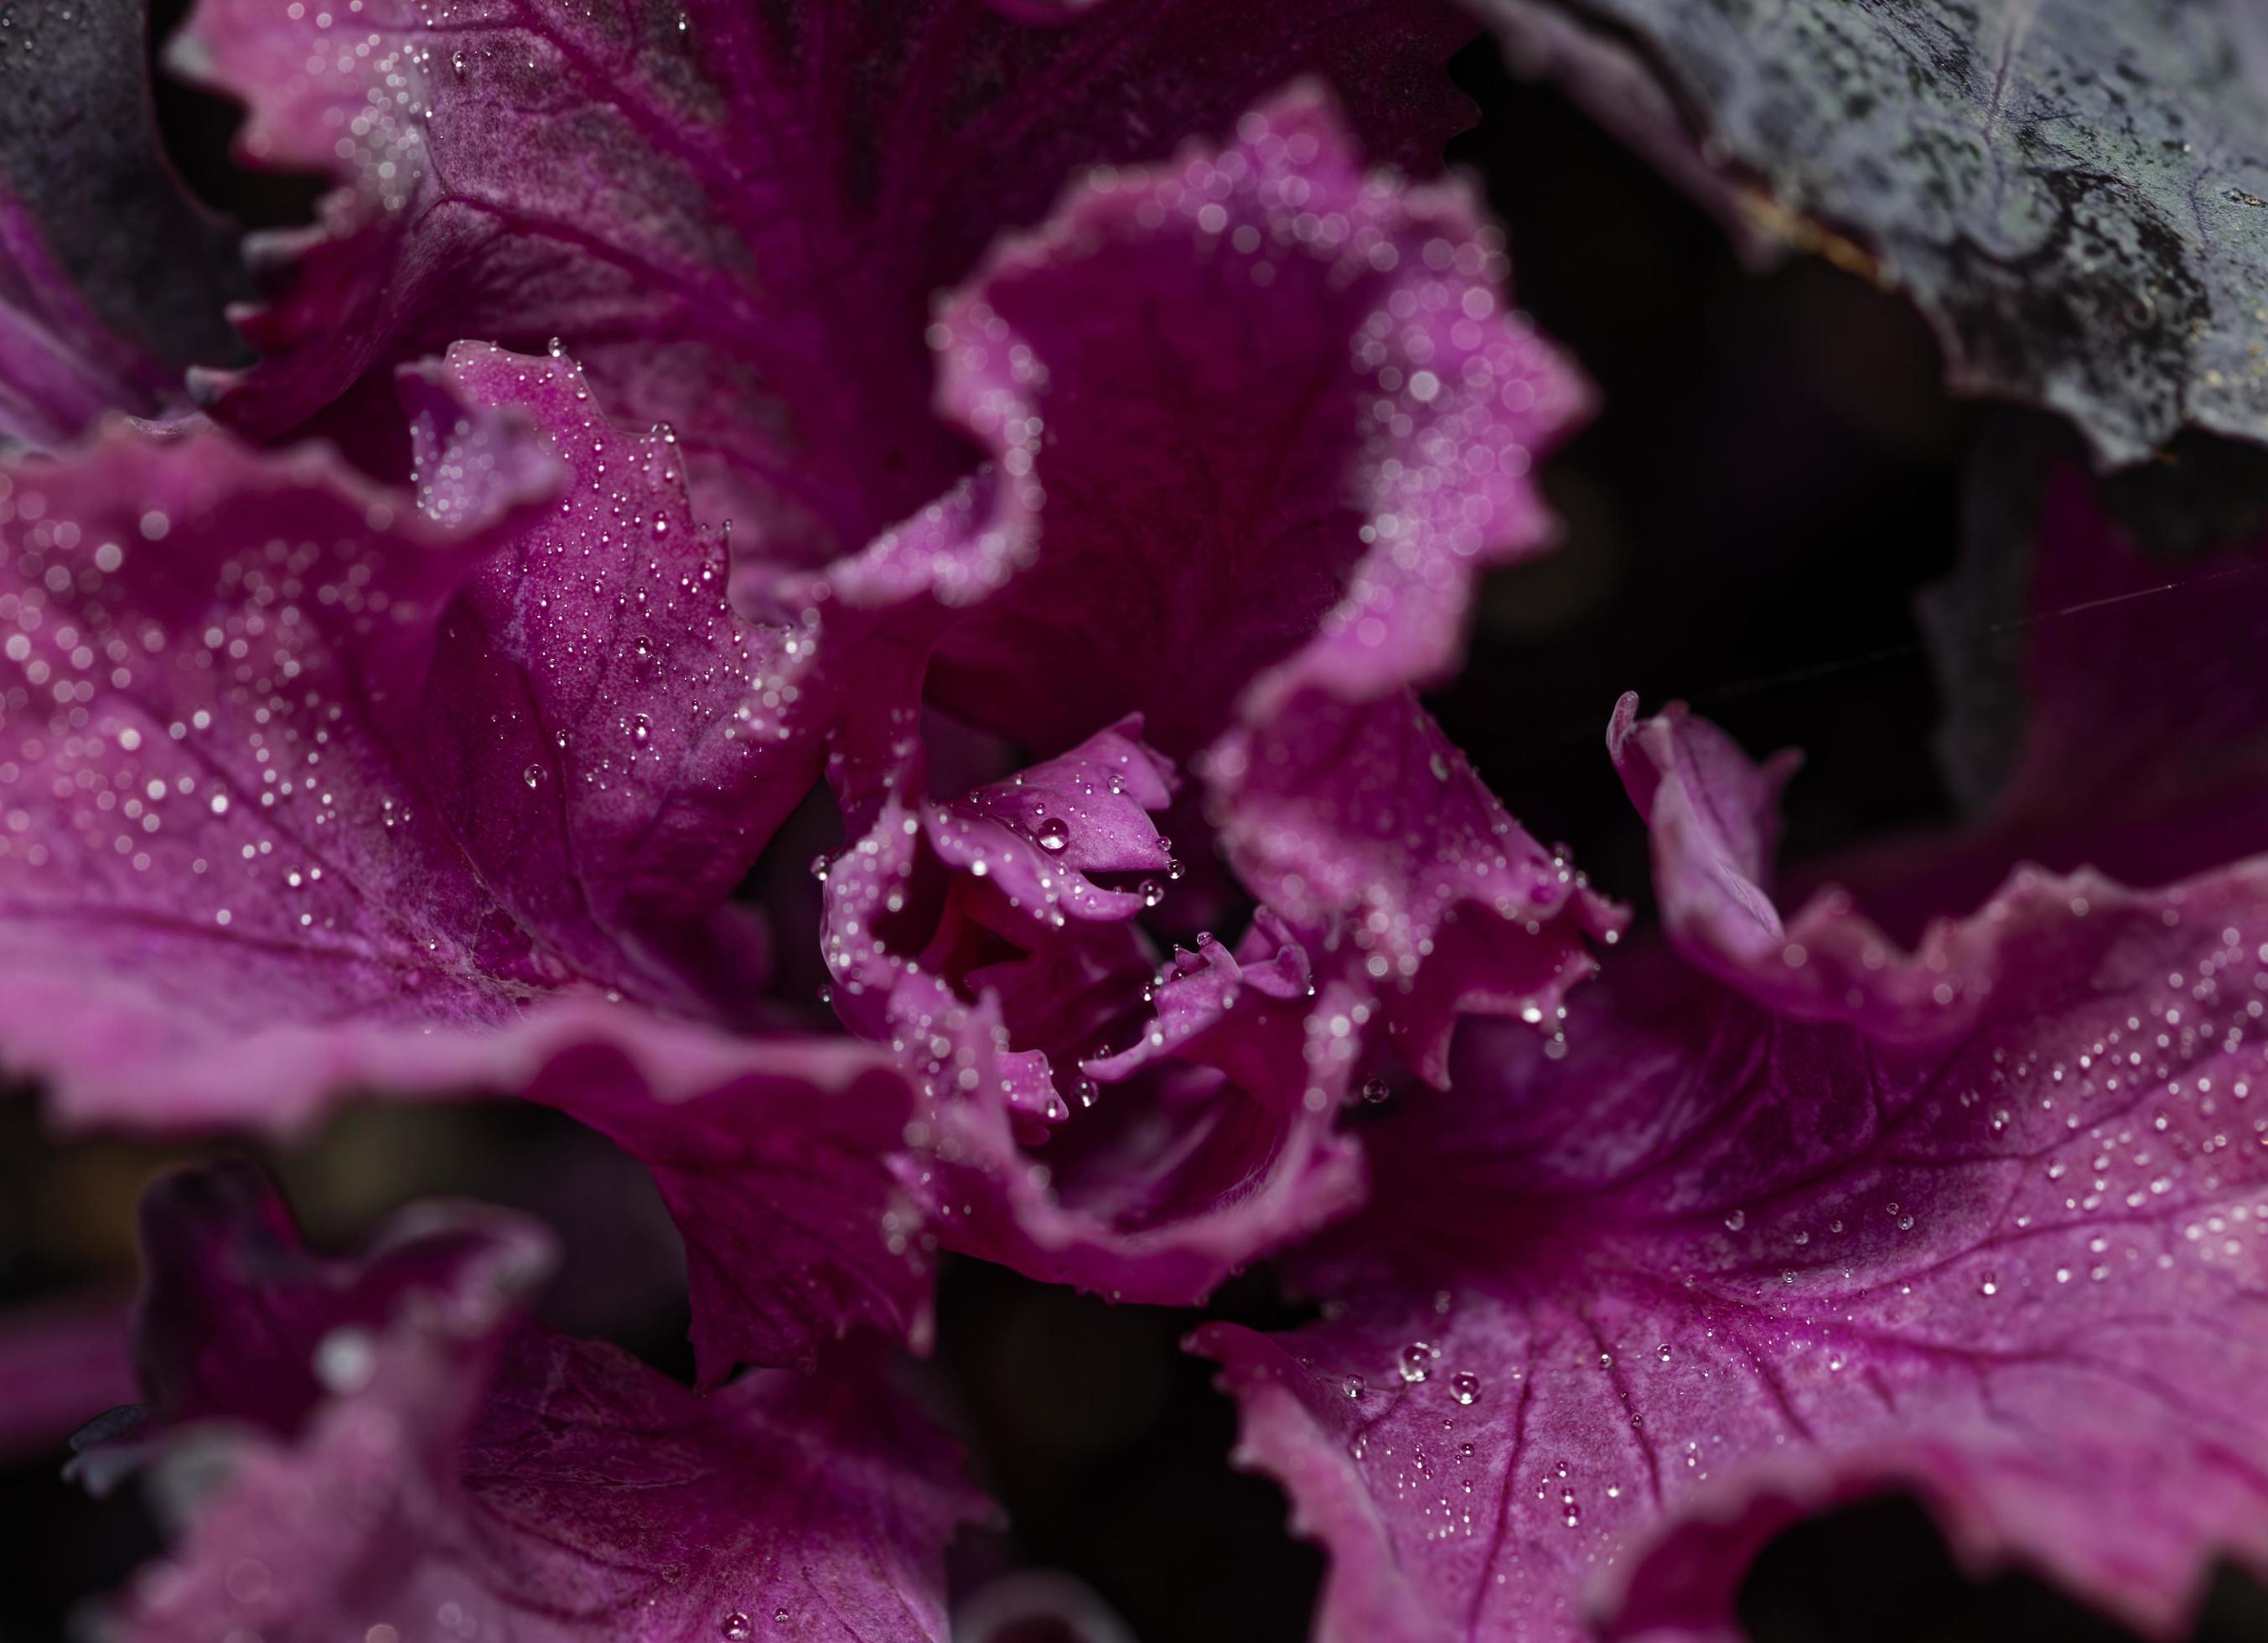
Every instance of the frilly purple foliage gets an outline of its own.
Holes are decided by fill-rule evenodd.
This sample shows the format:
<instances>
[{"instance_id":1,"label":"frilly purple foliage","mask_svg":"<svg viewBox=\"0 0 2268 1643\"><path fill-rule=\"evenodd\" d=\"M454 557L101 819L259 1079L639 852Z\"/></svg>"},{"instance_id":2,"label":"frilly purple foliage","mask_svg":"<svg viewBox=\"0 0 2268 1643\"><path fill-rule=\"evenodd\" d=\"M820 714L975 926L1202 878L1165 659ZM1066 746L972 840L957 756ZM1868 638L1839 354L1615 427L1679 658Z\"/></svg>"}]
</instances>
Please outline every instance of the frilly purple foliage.
<instances>
[{"instance_id":1,"label":"frilly purple foliage","mask_svg":"<svg viewBox=\"0 0 2268 1643\"><path fill-rule=\"evenodd\" d=\"M1189 1306L1269 1256L1323 1312L1291 1334L1200 1330L1245 1418L1238 1458L1278 1477L1332 1560L1317 1635L1343 1641L1733 1635L1732 1593L1763 1540L1802 1514L1888 1488L1917 1492L1972 1565L2027 1562L2156 1636L2178 1630L2216 1553L2268 1562L2259 1023L2268 977L2268 867L2166 842L2243 836L2264 787L2201 745L2096 823L2169 871L2156 890L2011 864L2058 854L2079 741L2142 766L2177 732L2164 705L2041 642L2023 762L1995 811L1960 841L1853 865L1868 895L1889 886L1904 945L1830 888L1784 912L1770 888L1787 757L1762 765L1684 709L1615 709L1608 748L1652 837L1659 940L1513 819L1419 700L1457 670L1478 578L1552 545L1535 468L1594 409L1588 384L1513 303L1503 236L1439 155L1462 110L1441 65L1473 27L1445 6L1137 0L791 6L199 0L170 61L246 107L242 156L327 181L314 223L246 244L263 297L232 315L259 357L175 379L65 276L14 154L1 153L0 479L0 1057L64 1131L300 1135L347 1101L526 1100L563 1111L646 1166L686 1245L696 1388L526 1315L551 1258L541 1228L462 1205L409 1211L350 1262L314 1254L256 1170L222 1164L151 1188L132 1347L139 1403L87 1428L74 1470L99 1488L146 1468L204 1483L180 1534L112 1605L121 1637L148 1639L946 1638L947 1543L984 1511L899 1348L925 1352L946 1253L1130 1301ZM814 803L840 822L817 892L831 1023L780 992L779 930L751 890L790 815ZM2051 493L2036 598L2113 600L2144 575L2073 478ZM948 720L1017 751L975 779L929 733ZM2216 652L2257 637L2257 603L2217 610ZM2000 884L1973 912L1946 884Z\"/></svg>"}]
</instances>

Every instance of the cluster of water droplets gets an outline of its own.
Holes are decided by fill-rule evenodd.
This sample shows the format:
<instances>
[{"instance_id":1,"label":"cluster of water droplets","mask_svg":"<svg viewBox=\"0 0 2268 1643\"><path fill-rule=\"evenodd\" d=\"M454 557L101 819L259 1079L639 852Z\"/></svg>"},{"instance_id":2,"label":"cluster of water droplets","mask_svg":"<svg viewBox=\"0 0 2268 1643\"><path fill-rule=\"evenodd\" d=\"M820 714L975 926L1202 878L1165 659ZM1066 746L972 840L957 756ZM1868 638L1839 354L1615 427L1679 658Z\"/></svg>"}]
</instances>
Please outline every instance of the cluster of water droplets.
<instances>
[{"instance_id":1,"label":"cluster of water droplets","mask_svg":"<svg viewBox=\"0 0 2268 1643\"><path fill-rule=\"evenodd\" d=\"M431 618L417 579L391 573L382 540L396 523L392 504L277 469L233 476L242 490L221 518L178 520L164 506L121 496L156 497L183 463L218 459L201 448L151 456L115 445L98 457L128 469L69 482L113 490L61 502L32 476L0 480L0 866L31 905L104 903L161 928L329 950L343 958L408 965L399 984L413 990L433 971L468 968L449 938L373 889L430 871L431 829L380 748L372 723L388 681L362 652L387 647Z\"/></svg>"},{"instance_id":2,"label":"cluster of water droplets","mask_svg":"<svg viewBox=\"0 0 2268 1643\"><path fill-rule=\"evenodd\" d=\"M727 602L728 563L723 542L695 523L677 435L665 424L641 436L614 429L593 402L581 371L555 342L552 364L460 347L452 362L487 395L535 409L571 477L548 518L528 526L512 556L491 572L490 600L508 613L493 639L528 676L535 720L509 711L492 729L527 790L542 793L556 777L579 795L578 825L621 825L623 801L683 805L695 792L712 794L706 822L719 837L733 836L733 798L762 771L762 749L792 737L798 690L785 657L788 635L745 622ZM417 481L425 506L466 488L468 468L486 455L476 429L462 420L421 468Z\"/></svg>"}]
</instances>

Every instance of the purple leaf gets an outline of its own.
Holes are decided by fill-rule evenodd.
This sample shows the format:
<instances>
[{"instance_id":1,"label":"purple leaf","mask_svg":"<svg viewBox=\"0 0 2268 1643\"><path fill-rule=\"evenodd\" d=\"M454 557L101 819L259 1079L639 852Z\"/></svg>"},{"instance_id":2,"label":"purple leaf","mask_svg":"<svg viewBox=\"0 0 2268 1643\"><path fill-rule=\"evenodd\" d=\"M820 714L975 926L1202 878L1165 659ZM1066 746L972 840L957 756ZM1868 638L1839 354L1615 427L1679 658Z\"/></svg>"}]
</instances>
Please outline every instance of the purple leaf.
<instances>
[{"instance_id":1,"label":"purple leaf","mask_svg":"<svg viewBox=\"0 0 2268 1643\"><path fill-rule=\"evenodd\" d=\"M0 472L0 658L1 1045L14 1068L45 1078L64 1118L175 1131L220 1124L301 1128L342 1094L522 1095L559 1107L612 1137L652 1168L688 1241L700 1370L712 1381L739 1360L797 1360L859 1323L923 1336L929 1281L915 1215L886 1162L911 1111L911 1087L873 1050L719 1034L716 1023L752 1011L753 934L725 900L779 816L814 778L818 750L747 734L747 706L780 640L725 607L722 549L692 529L667 442L621 437L594 415L571 365L469 347L405 379L420 451L418 505L350 477L320 451L254 456L211 430L166 439L119 431L77 457Z\"/></svg>"},{"instance_id":2,"label":"purple leaf","mask_svg":"<svg viewBox=\"0 0 2268 1643\"><path fill-rule=\"evenodd\" d=\"M1045 493L1028 565L943 634L929 681L936 699L974 720L1056 748L1138 706L1152 741L1177 758L1197 752L1243 711L1267 711L1303 684L1361 701L1441 674L1457 660L1469 586L1480 570L1544 547L1549 520L1527 475L1532 462L1585 409L1588 390L1506 300L1501 246L1462 185L1410 187L1371 173L1326 98L1307 89L1244 115L1233 143L1089 181L1035 237L1006 244L939 320L944 403L990 446L1011 477L1027 473Z\"/></svg>"},{"instance_id":3,"label":"purple leaf","mask_svg":"<svg viewBox=\"0 0 2268 1643\"><path fill-rule=\"evenodd\" d=\"M1318 1044L1352 1051L1352 1039L1323 1032L1322 1010L1350 1006L1338 992L1313 1004L1305 956L1264 915L1238 958L1209 939L1161 970L1132 917L1155 899L1174 866L1147 813L1170 802L1171 767L1138 741L1130 721L1048 763L945 803L892 796L857 844L828 864L826 947L838 1013L858 1033L889 1043L927 1099L900 1171L942 1245L1124 1299L1182 1305L1203 1297L1233 1269L1329 1221L1359 1196L1356 1149L1333 1132L1349 1070Z\"/></svg>"},{"instance_id":4,"label":"purple leaf","mask_svg":"<svg viewBox=\"0 0 2268 1643\"><path fill-rule=\"evenodd\" d=\"M1271 718L1226 740L1210 763L1226 851L1243 880L1319 951L1344 946L1358 983L1378 998L1400 1053L1428 1081L1447 1081L1450 1041L1459 1018L1476 1013L1510 1016L1557 1031L1567 991L1597 968L1587 941L1616 942L1628 913L1593 890L1561 851L1547 851L1512 818L1410 692L1354 705L1306 689Z\"/></svg>"},{"instance_id":5,"label":"purple leaf","mask_svg":"<svg viewBox=\"0 0 2268 1643\"><path fill-rule=\"evenodd\" d=\"M530 1079L501 1087L571 1114L648 1166L685 1241L692 1307L691 1334L700 1385L715 1386L739 1363L809 1365L825 1344L868 1325L928 1346L932 1264L918 1203L898 1184L891 1164L916 1109L915 1091L884 1053L845 1039L740 1039L659 1024L566 1044Z\"/></svg>"},{"instance_id":6,"label":"purple leaf","mask_svg":"<svg viewBox=\"0 0 2268 1643\"><path fill-rule=\"evenodd\" d=\"M591 411L571 365L469 348L405 379L423 468L416 504L356 480L318 450L256 456L209 430L167 438L118 431L80 456L0 471L0 615L14 630L0 651L0 773L11 799L0 835L0 917L9 929L0 1040L18 1067L48 1076L65 1112L172 1125L229 1117L289 1125L344 1086L372 1078L412 1091L490 1080L489 1050L431 1029L493 1028L547 992L602 987L677 1010L745 1010L755 956L751 926L725 900L778 820L815 778L819 751L752 730L779 635L743 623L724 605L722 549L692 531L670 447L618 436Z\"/></svg>"},{"instance_id":7,"label":"purple leaf","mask_svg":"<svg viewBox=\"0 0 2268 1643\"><path fill-rule=\"evenodd\" d=\"M1785 923L1765 887L1778 834L1777 794L1798 761L1789 753L1756 768L1724 733L1674 703L1655 718L1638 719L1634 693L1619 701L1607 733L1609 752L1649 829L1665 933L1689 963L1793 1019L1849 1021L1885 1040L1948 1042L1966 1030L2002 965L2000 924L2014 913L1999 899L1969 918L1935 920L1914 953L1904 952L1842 892L1824 888Z\"/></svg>"},{"instance_id":8,"label":"purple leaf","mask_svg":"<svg viewBox=\"0 0 2268 1643\"><path fill-rule=\"evenodd\" d=\"M853 547L945 489L970 465L964 446L928 414L932 371L923 339L932 294L963 276L1000 228L1032 221L1079 166L1154 158L1303 70L1342 78L1381 153L1431 166L1458 111L1439 70L1472 26L1446 7L1365 4L1323 18L1264 2L1106 4L1048 28L1019 24L972 0L814 18L709 0L608 8L478 4L438 17L403 0L377 0L351 14L279 9L259 0L202 0L173 54L183 72L249 105L240 148L254 163L316 171L338 183L311 228L256 239L254 262L290 280L242 328L270 358L247 375L212 379L221 415L267 436L301 423L364 372L475 335L526 349L558 335L586 365L609 411L680 425L708 502L754 528L764 557L808 565Z\"/></svg>"},{"instance_id":9,"label":"purple leaf","mask_svg":"<svg viewBox=\"0 0 2268 1643\"><path fill-rule=\"evenodd\" d=\"M749 991L740 915L722 906L780 822L818 779L819 745L758 731L766 690L785 668L786 633L742 620L725 602L726 550L693 523L679 447L667 434L627 436L600 416L576 365L460 343L441 365L421 367L405 378L429 512L439 512L430 488L457 482L490 459L482 442L458 431L505 416L532 422L569 478L559 504L513 534L507 549L483 563L443 618L415 730L417 774L484 880L576 970L666 1000L698 989L679 976L707 971L701 1003L728 1010Z\"/></svg>"},{"instance_id":10,"label":"purple leaf","mask_svg":"<svg viewBox=\"0 0 2268 1643\"><path fill-rule=\"evenodd\" d=\"M1657 948L1621 954L1572 1005L1562 1054L1509 1028L1477 1027L1461 1043L1454 1096L1418 1090L1367 1137L1373 1201L1300 1262L1301 1283L1329 1302L1326 1321L1280 1338L1213 1325L1198 1337L1246 1407L1242 1457L1285 1482L1301 1524L1334 1555L1319 1637L1398 1639L1735 1635L1731 1599L1749 1556L1782 1526L1831 1503L1901 1488L1920 1495L1971 1568L2036 1563L2153 1636L2179 1636L2218 1552L2268 1562L2268 1431L2254 1393L2268 1350L2257 1324L2268 1121L2250 1114L2264 1069L2256 1020L2268 965L2268 878L2248 864L2154 893L2020 872L1970 932L1991 974L1956 1040L1885 1043L1846 1020L1779 1016ZM1701 796L1770 785L1719 765L1716 732L1667 718L1635 733L1683 744L1652 795L1656 825L1700 829L1716 848L1663 863L1663 904L1690 893L1705 918L1729 923L1719 867L1771 830L1754 814L1700 828ZM1756 985L1770 1006L1803 998Z\"/></svg>"},{"instance_id":11,"label":"purple leaf","mask_svg":"<svg viewBox=\"0 0 2268 1643\"><path fill-rule=\"evenodd\" d=\"M483 422L508 457L495 474L450 493L461 533L350 477L319 450L255 456L210 430L164 439L120 430L70 460L0 469L0 788L8 806L0 817L0 1040L16 1069L46 1077L63 1113L180 1124L238 1115L284 1124L357 1071L356 1035L498 1022L530 991L565 977L507 917L410 782L389 734L425 672L438 613L465 578L554 488L552 461Z\"/></svg>"},{"instance_id":12,"label":"purple leaf","mask_svg":"<svg viewBox=\"0 0 2268 1643\"><path fill-rule=\"evenodd\" d=\"M149 1225L160 1232L141 1334L144 1374L176 1389L150 1412L160 1465L221 1460L180 1540L121 1601L122 1636L166 1639L253 1631L278 1643L384 1634L410 1643L482 1633L536 1642L731 1636L734 1625L785 1638L862 1635L943 1639L943 1548L955 1524L976 1512L951 1450L865 1359L840 1358L814 1377L773 1371L702 1399L608 1345L560 1338L513 1315L512 1303L545 1267L543 1235L511 1218L460 1209L409 1211L357 1263L306 1253L282 1206L247 1168L225 1168L155 1188ZM291 1394L297 1405L217 1409L180 1393L219 1374Z\"/></svg>"},{"instance_id":13,"label":"purple leaf","mask_svg":"<svg viewBox=\"0 0 2268 1643\"><path fill-rule=\"evenodd\" d=\"M943 403L994 450L996 467L852 559L781 589L818 630L806 669L822 682L858 655L931 656L926 689L944 707L1035 747L1057 748L1138 708L1149 738L1171 755L1197 755L1228 858L1249 888L1288 919L1311 950L1359 948L1358 984L1380 993L1407 1053L1438 1078L1454 1019L1479 1009L1546 1017L1590 965L1584 939L1618 929L1619 915L1513 822L1408 694L1456 663L1472 582L1485 567L1542 550L1550 531L1529 467L1587 408L1588 389L1507 301L1501 248L1462 186L1409 187L1364 166L1324 97L1310 88L1246 115L1226 149L1190 148L1172 164L1090 179L1033 238L1007 244L939 320ZM836 757L854 770L887 770L910 711L878 689L845 708Z\"/></svg>"}]
</instances>

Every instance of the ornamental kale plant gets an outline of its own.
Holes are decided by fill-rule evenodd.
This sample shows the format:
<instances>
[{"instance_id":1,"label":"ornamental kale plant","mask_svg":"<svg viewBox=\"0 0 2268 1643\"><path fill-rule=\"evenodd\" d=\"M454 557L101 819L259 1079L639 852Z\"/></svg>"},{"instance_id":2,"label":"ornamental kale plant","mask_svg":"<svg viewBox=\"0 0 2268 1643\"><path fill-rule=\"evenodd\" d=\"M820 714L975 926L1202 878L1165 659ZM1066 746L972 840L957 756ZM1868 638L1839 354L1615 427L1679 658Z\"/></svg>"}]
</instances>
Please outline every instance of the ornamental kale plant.
<instances>
[{"instance_id":1,"label":"ornamental kale plant","mask_svg":"<svg viewBox=\"0 0 2268 1643\"><path fill-rule=\"evenodd\" d=\"M0 1439L97 1498L152 1502L157 1544L75 1622L121 1643L1117 1639L1123 1628L987 1494L1005 1471L937 1345L975 1263L1128 1307L1182 1308L1240 1423L1233 1461L1272 1481L1326 1560L1310 1632L1332 1643L1742 1637L1751 1570L1792 1525L1879 1496L1917 1500L1970 1575L2021 1570L2145 1638L2191 1636L2216 1566L2268 1570L2268 718L2264 682L2268 76L2244 5L1841 4L1187 0L196 0L181 19L134 0L0 1L0 1042L48 1204L115 1137L197 1159L144 1192L131 1314L41 1299L0 1333ZM1949 813L1860 815L1776 890L1781 810L1806 778L1667 696L1579 691L1586 779L1619 777L1652 869L1590 876L1507 810L1584 820L1532 701L1464 667L1476 611L1509 666L1562 533L1545 470L1615 401L1528 311L1461 130L1535 98L1587 111L1713 217L1751 264L1815 256L1913 305L1955 390L2023 406L1960 423L1966 501L1919 564ZM273 1175L360 1112L540 1109L550 1151L427 1177L554 1182L553 1216L437 1197L305 1236ZM194 198L153 116L145 38L169 75L234 107L239 200L267 173L320 181L306 214L245 233ZM629 1267L643 1306L685 1304L689 1382L545 1288L567 1248L622 1241L650 1197L682 1266ZM1737 626L1801 571L1688 561L1741 671L1772 686ZM1793 431L1722 497L1801 494L1816 478ZM1829 740L1874 757L1891 728L1854 719Z\"/></svg>"}]
</instances>

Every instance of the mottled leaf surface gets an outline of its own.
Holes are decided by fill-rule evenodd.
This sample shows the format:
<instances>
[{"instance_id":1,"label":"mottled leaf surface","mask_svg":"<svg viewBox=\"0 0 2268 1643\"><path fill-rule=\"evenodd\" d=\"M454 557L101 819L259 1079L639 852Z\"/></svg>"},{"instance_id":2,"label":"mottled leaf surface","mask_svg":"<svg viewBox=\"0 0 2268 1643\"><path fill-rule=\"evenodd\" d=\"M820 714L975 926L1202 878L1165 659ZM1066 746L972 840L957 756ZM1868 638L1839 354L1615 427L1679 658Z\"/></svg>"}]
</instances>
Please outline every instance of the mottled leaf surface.
<instances>
[{"instance_id":1,"label":"mottled leaf surface","mask_svg":"<svg viewBox=\"0 0 2268 1643\"><path fill-rule=\"evenodd\" d=\"M2254 441L2268 440L2268 25L2243 0L1596 0L1576 10L1535 0L1469 0L1522 60L1551 72L1709 204L1737 212L1749 229L1829 254L1911 294L1939 330L1956 390L2043 403L2075 421L2104 462L2134 462L2186 424ZM1650 75L1668 94L1659 102L1630 93L1633 75Z\"/></svg>"}]
</instances>

